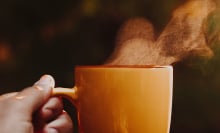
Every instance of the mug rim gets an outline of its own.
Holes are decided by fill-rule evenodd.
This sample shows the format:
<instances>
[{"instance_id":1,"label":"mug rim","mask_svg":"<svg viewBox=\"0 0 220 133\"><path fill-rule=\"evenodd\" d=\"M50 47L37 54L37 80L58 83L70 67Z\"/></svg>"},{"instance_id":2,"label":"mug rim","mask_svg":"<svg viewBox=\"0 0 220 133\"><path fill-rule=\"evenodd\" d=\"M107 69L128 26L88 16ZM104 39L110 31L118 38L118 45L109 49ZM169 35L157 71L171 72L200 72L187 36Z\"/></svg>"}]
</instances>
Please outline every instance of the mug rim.
<instances>
[{"instance_id":1,"label":"mug rim","mask_svg":"<svg viewBox=\"0 0 220 133\"><path fill-rule=\"evenodd\" d=\"M172 65L78 65L76 66L74 67L76 68L173 68Z\"/></svg>"}]
</instances>

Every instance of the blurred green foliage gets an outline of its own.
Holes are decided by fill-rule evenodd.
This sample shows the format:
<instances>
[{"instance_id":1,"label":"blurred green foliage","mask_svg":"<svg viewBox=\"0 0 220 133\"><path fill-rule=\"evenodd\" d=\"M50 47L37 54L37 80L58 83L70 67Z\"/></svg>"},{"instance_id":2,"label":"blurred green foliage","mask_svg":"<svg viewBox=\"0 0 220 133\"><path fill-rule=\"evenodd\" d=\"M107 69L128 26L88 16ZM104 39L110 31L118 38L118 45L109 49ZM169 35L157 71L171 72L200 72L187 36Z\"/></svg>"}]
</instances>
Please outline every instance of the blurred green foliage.
<instances>
[{"instance_id":1,"label":"blurred green foliage","mask_svg":"<svg viewBox=\"0 0 220 133\"><path fill-rule=\"evenodd\" d=\"M14 0L0 1L0 92L4 93L12 91L18 91L23 88L31 85L43 74L48 73L55 77L57 86L73 87L73 76L74 66L79 65L87 65L102 64L109 56L114 48L115 37L120 26L129 18L140 16L149 19L154 25L158 33L164 28L170 17L173 10L185 0L171 0L167 1L161 0L77 0L65 0L61 1L55 0L22 0L18 1ZM208 40L215 42L211 46L214 52L214 56L208 59L203 57L190 57L175 64L173 64L174 68L174 94L172 119L171 128L171 133L216 133L220 132L220 68L220 49L219 45L220 17L219 10L218 10L210 16L208 28L209 29Z\"/></svg>"}]
</instances>

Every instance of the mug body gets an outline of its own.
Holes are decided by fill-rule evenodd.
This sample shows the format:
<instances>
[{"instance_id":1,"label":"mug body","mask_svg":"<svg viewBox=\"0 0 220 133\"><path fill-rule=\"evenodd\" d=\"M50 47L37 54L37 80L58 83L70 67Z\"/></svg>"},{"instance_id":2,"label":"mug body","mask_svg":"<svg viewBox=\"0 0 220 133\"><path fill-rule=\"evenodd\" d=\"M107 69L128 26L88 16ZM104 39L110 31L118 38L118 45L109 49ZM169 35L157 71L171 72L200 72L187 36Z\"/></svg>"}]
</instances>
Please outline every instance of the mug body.
<instances>
[{"instance_id":1,"label":"mug body","mask_svg":"<svg viewBox=\"0 0 220 133\"><path fill-rule=\"evenodd\" d=\"M78 110L79 128L81 133L168 133L169 131L171 117L172 95L173 70L171 66L82 66L75 68L75 83L77 96L76 105Z\"/></svg>"}]
</instances>

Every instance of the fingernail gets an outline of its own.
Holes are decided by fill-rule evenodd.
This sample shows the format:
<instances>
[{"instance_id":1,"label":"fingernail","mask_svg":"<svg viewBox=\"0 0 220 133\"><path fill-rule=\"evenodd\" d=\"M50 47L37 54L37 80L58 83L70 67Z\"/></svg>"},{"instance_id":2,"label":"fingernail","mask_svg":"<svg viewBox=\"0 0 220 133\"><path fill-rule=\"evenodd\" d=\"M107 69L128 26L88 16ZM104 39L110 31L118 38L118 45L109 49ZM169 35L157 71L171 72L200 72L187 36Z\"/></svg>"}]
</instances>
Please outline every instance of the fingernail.
<instances>
[{"instance_id":1,"label":"fingernail","mask_svg":"<svg viewBox=\"0 0 220 133\"><path fill-rule=\"evenodd\" d=\"M49 75L45 75L41 77L39 81L37 81L34 85L42 87L46 89L54 87L55 83L53 77Z\"/></svg>"},{"instance_id":2,"label":"fingernail","mask_svg":"<svg viewBox=\"0 0 220 133\"><path fill-rule=\"evenodd\" d=\"M58 133L58 131L56 129L52 128L48 128L47 131L47 133Z\"/></svg>"}]
</instances>

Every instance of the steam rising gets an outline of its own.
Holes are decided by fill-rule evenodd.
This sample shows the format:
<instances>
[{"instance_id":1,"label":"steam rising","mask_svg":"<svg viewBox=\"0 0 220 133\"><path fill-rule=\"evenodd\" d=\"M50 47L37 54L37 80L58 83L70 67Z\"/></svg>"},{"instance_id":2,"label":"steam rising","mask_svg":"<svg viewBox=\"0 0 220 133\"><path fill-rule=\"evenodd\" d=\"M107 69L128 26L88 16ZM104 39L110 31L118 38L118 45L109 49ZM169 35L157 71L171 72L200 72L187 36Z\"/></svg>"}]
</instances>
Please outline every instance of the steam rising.
<instances>
[{"instance_id":1,"label":"steam rising","mask_svg":"<svg viewBox=\"0 0 220 133\"><path fill-rule=\"evenodd\" d=\"M150 64L161 65L168 65L178 61L184 58L193 54L194 55L211 57L213 55L213 51L210 48L210 43L207 37L207 22L208 17L216 8L216 3L211 0L190 0L183 5L179 7L174 11L170 20L160 35L156 38L155 38L153 25L147 20L143 18L138 18L132 19L127 21L124 25L119 31L117 38L115 50L112 55L110 59L105 64L112 65L146 65Z\"/></svg>"}]
</instances>

